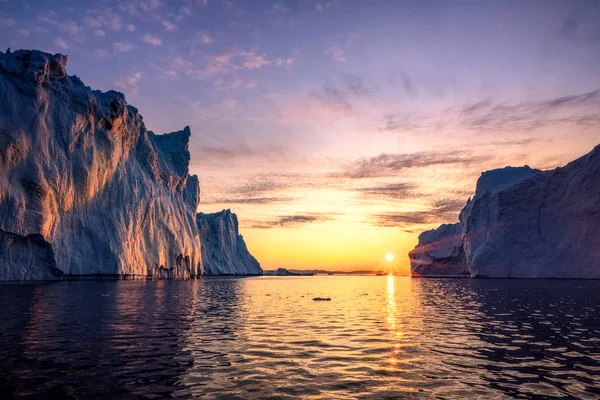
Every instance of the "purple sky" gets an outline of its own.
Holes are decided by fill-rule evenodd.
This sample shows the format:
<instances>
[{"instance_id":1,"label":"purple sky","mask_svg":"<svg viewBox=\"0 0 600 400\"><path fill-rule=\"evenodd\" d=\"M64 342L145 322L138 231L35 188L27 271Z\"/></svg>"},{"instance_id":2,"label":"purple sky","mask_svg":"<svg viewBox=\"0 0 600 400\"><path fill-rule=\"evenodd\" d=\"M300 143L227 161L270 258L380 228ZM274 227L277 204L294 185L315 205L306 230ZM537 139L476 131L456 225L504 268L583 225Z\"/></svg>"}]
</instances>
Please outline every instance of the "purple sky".
<instances>
[{"instance_id":1,"label":"purple sky","mask_svg":"<svg viewBox=\"0 0 600 400\"><path fill-rule=\"evenodd\" d=\"M355 1L351 0L261 1L179 1L147 0L53 2L0 0L0 41L3 47L40 49L69 55L68 71L96 89L122 91L143 116L148 128L160 134L191 125L192 172L200 175L204 213L229 208L238 213L247 243L264 267L319 267L349 269L376 267L387 251L396 252L399 268L407 267L406 251L414 246L418 232L442 222L452 222L473 189L480 171L512 164L544 168L556 167L590 150L600 139L600 1Z\"/></svg>"}]
</instances>

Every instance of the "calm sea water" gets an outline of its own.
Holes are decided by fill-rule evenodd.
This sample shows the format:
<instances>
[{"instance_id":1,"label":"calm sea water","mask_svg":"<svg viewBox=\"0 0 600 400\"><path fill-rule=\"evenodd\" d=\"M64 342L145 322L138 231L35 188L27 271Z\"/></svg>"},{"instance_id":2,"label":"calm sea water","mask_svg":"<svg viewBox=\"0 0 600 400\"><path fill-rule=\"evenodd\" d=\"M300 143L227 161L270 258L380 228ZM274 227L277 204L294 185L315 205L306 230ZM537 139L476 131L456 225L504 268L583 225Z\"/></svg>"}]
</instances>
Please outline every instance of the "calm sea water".
<instances>
[{"instance_id":1,"label":"calm sea water","mask_svg":"<svg viewBox=\"0 0 600 400\"><path fill-rule=\"evenodd\" d=\"M105 399L122 398L187 398L198 396L213 398L442 398L559 397L600 398L600 281L413 279L406 277L319 276L315 277L270 277L184 281L102 281L0 286L0 397ZM330 302L314 302L313 297L331 297Z\"/></svg>"}]
</instances>

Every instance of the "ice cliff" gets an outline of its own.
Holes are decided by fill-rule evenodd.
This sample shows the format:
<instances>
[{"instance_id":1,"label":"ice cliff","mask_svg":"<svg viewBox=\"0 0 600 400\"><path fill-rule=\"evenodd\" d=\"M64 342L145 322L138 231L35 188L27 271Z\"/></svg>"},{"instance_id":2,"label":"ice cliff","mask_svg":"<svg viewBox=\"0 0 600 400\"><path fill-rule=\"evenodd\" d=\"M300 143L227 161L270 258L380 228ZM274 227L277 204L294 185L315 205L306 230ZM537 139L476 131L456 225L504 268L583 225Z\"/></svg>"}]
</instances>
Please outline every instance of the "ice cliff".
<instances>
[{"instance_id":1,"label":"ice cliff","mask_svg":"<svg viewBox=\"0 0 600 400\"><path fill-rule=\"evenodd\" d=\"M0 54L0 227L0 280L53 279L71 275L151 276L157 278L185 278L202 274L201 247L195 212L199 197L198 178L188 176L190 131L187 127L180 131L160 136L147 131L137 110L127 104L123 95L113 91L104 93L90 89L76 76L68 76L65 70L67 56L20 50Z\"/></svg>"},{"instance_id":2,"label":"ice cliff","mask_svg":"<svg viewBox=\"0 0 600 400\"><path fill-rule=\"evenodd\" d=\"M484 172L478 180L475 197L468 200L459 217L459 222L453 225L443 225L434 230L423 232L419 237L419 243L409 254L412 272L414 276L467 275L473 277L518 278L600 278L600 145L588 154L560 168L549 171L534 170L526 166L521 168L506 168Z\"/></svg>"},{"instance_id":3,"label":"ice cliff","mask_svg":"<svg viewBox=\"0 0 600 400\"><path fill-rule=\"evenodd\" d=\"M200 233L202 245L202 257L204 269L206 275L262 275L263 272L257 260L250 254L242 237L239 233L237 216L229 210L224 210L220 212L209 214L197 213L197 222Z\"/></svg>"}]
</instances>

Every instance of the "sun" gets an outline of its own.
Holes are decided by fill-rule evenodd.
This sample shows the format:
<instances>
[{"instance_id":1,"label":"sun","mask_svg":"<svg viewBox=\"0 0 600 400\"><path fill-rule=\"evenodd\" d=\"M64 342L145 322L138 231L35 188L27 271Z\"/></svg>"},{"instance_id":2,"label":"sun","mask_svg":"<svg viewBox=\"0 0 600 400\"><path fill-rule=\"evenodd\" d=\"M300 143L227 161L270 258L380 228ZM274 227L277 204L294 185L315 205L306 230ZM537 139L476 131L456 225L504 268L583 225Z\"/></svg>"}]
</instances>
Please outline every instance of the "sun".
<instances>
[{"instance_id":1,"label":"sun","mask_svg":"<svg viewBox=\"0 0 600 400\"><path fill-rule=\"evenodd\" d=\"M394 254L390 252L389 252L385 254L385 260L388 262L392 262L394 259Z\"/></svg>"}]
</instances>

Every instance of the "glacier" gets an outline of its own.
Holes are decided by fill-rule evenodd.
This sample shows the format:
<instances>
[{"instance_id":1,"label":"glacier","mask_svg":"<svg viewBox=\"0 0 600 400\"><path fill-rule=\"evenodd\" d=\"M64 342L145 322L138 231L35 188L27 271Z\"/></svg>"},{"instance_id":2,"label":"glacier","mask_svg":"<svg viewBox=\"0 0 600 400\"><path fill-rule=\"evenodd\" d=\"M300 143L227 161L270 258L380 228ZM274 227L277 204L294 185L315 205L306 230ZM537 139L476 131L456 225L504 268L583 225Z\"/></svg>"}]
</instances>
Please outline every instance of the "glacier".
<instances>
[{"instance_id":1,"label":"glacier","mask_svg":"<svg viewBox=\"0 0 600 400\"><path fill-rule=\"evenodd\" d=\"M249 252L243 238L239 233L239 229L237 216L228 209L217 213L206 214L202 213L197 213L197 222L200 233L202 248L202 258L205 275L262 275L263 271L259 263Z\"/></svg>"},{"instance_id":2,"label":"glacier","mask_svg":"<svg viewBox=\"0 0 600 400\"><path fill-rule=\"evenodd\" d=\"M113 91L103 92L91 89L77 77L66 74L67 56L30 50L0 53L0 225L0 280L52 280L86 276L108 276L122 278L162 278L183 279L201 276L203 271L200 231L196 219L196 212L200 199L199 177L189 175L190 154L188 147L191 133L189 127L161 136L147 130L136 108L127 104L123 94ZM208 272L228 273L227 268L211 265ZM245 272L241 265L233 263L232 267L237 275ZM257 271L254 265L248 264L252 274Z\"/></svg>"},{"instance_id":3,"label":"glacier","mask_svg":"<svg viewBox=\"0 0 600 400\"><path fill-rule=\"evenodd\" d=\"M459 216L459 222L451 225L445 224L436 229L421 233L417 246L409 254L412 276L457 276L505 278L600 278L600 146L596 146L591 152L563 167L548 171L535 170L528 167L509 167L484 172L478 180L474 197L467 201Z\"/></svg>"}]
</instances>

